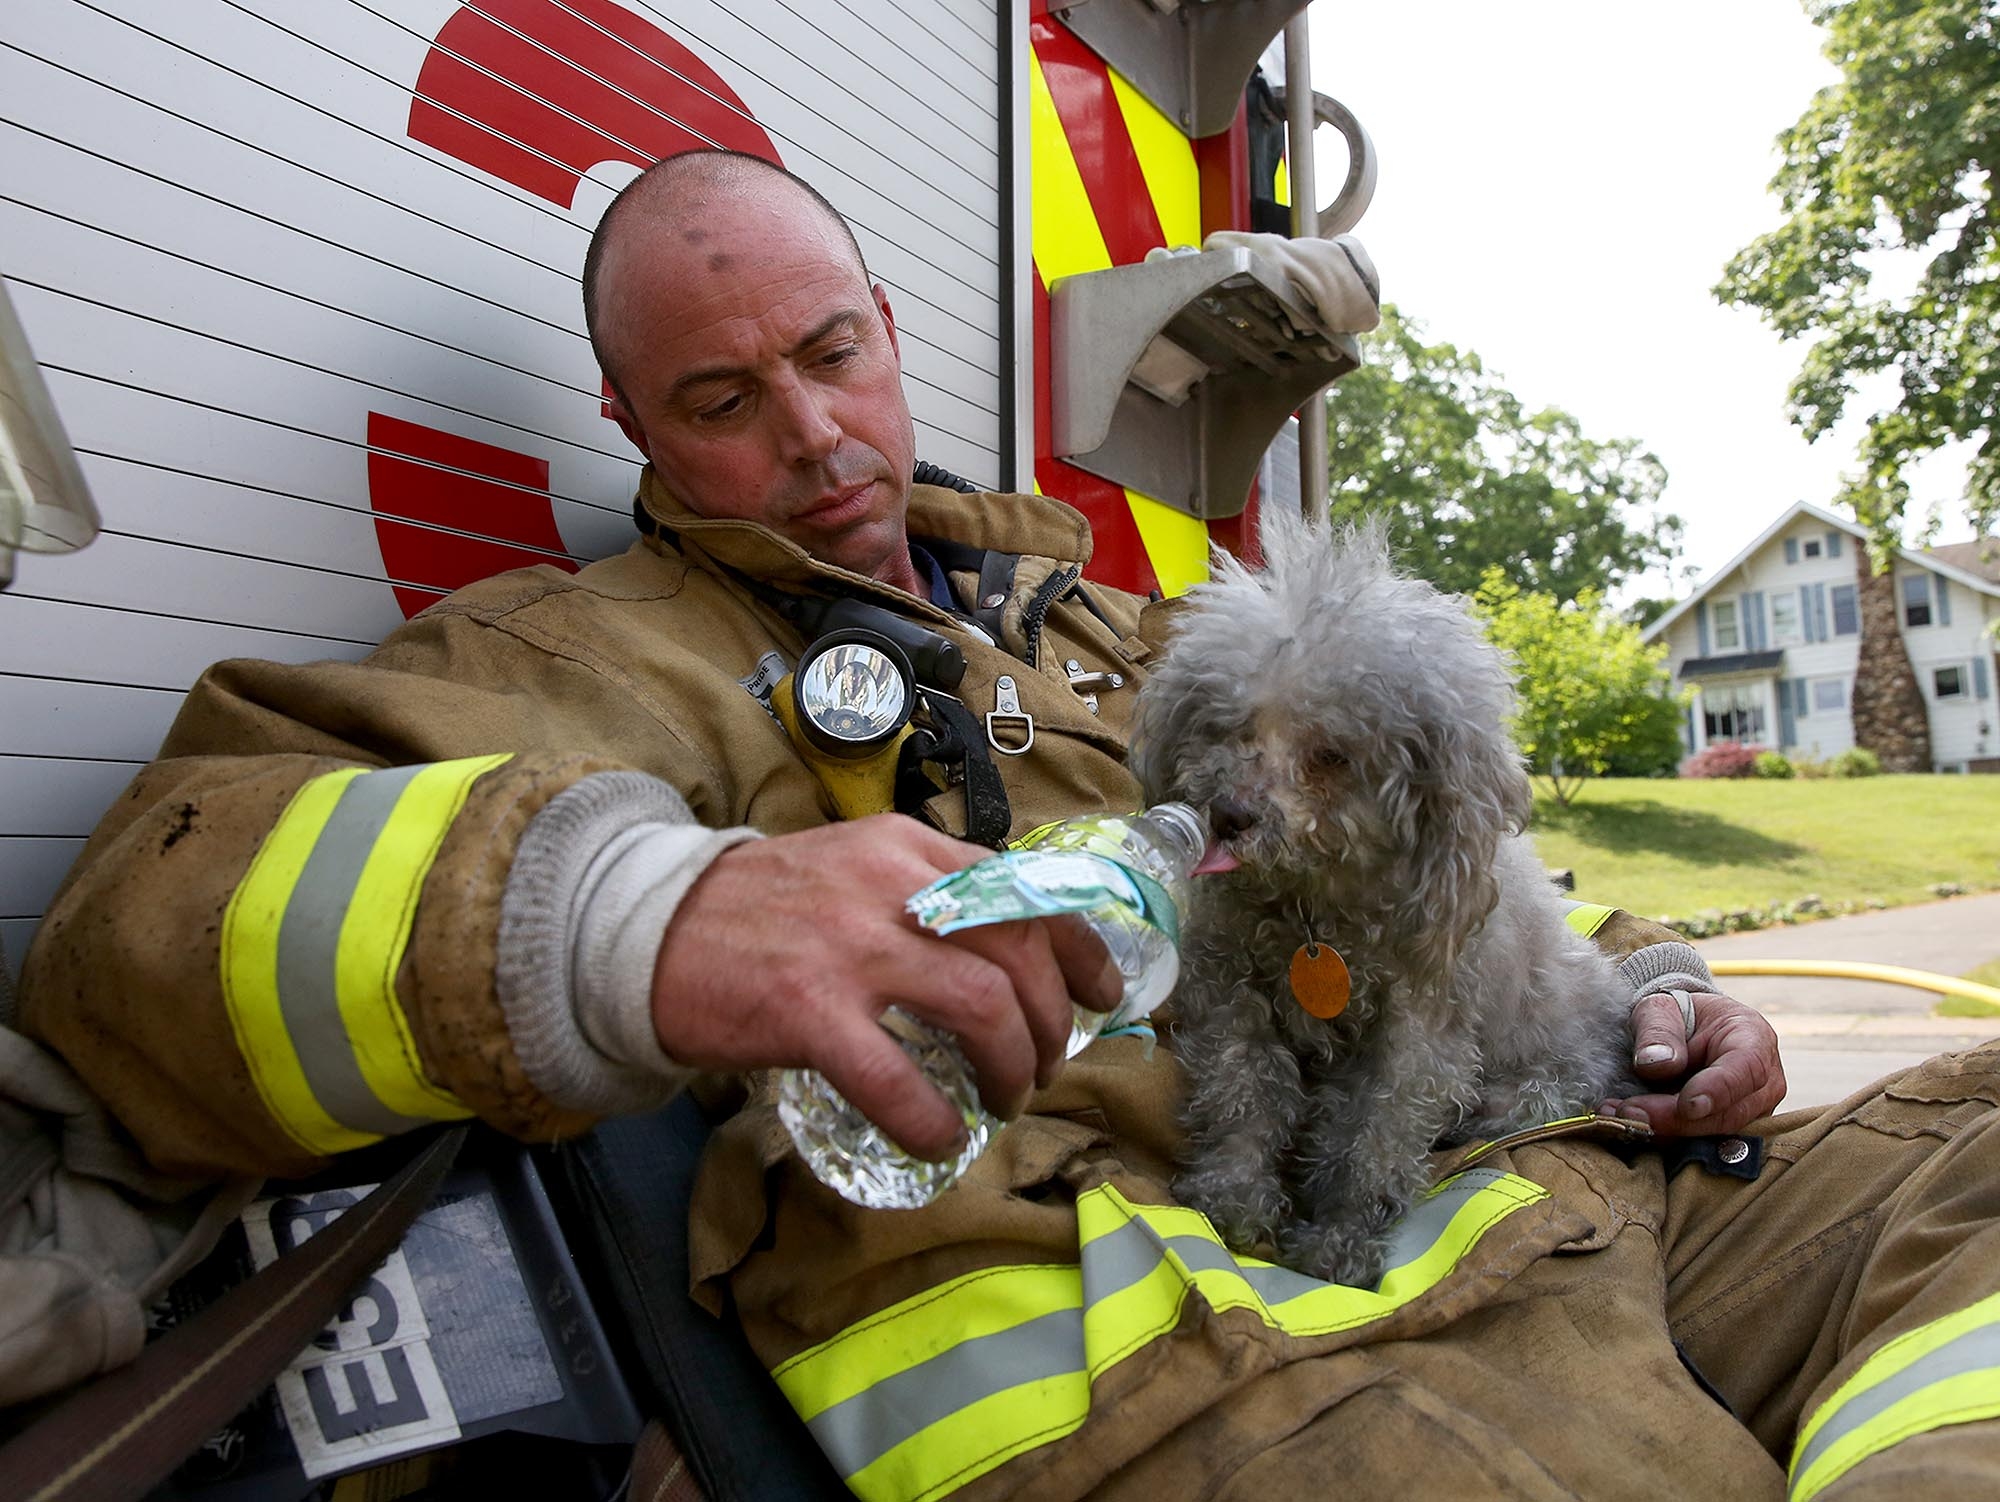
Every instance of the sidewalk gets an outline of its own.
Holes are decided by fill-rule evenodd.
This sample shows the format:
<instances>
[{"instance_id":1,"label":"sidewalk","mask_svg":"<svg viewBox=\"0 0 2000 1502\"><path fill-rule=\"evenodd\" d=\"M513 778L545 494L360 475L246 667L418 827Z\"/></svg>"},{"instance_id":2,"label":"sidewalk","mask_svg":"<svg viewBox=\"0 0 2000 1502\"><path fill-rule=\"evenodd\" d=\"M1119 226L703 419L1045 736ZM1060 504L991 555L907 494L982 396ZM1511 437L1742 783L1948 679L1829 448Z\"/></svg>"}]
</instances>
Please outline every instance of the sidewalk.
<instances>
[{"instance_id":1,"label":"sidewalk","mask_svg":"<svg viewBox=\"0 0 2000 1502\"><path fill-rule=\"evenodd\" d=\"M2000 1035L2000 1018L1932 1016L1936 993L1880 983L1819 978L1738 976L1719 979L1722 989L1765 1012L1780 1036L1789 1085L1787 1108L1834 1101L1867 1083L1936 1054L1973 1046ZM2000 956L2000 894L1984 894L1698 941L1695 947L1711 962L1727 959L1854 960L1911 967L1956 976Z\"/></svg>"}]
</instances>

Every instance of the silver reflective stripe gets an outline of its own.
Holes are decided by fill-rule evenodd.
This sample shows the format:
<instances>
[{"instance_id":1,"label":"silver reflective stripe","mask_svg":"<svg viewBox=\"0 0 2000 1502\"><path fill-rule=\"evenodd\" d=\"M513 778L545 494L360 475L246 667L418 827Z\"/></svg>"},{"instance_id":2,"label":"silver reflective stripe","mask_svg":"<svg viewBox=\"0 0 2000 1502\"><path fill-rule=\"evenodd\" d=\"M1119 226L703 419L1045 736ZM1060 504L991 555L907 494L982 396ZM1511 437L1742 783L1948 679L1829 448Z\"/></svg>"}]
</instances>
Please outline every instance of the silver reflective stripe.
<instances>
[{"instance_id":1,"label":"silver reflective stripe","mask_svg":"<svg viewBox=\"0 0 2000 1502\"><path fill-rule=\"evenodd\" d=\"M1449 1181L1449 1185L1416 1204L1393 1231L1384 1267L1392 1270L1421 1260L1442 1237L1460 1209L1482 1191L1500 1182L1505 1176L1501 1170L1477 1168L1466 1170Z\"/></svg>"},{"instance_id":2,"label":"silver reflective stripe","mask_svg":"<svg viewBox=\"0 0 2000 1502\"><path fill-rule=\"evenodd\" d=\"M390 1110L381 1103L363 1076L339 1009L336 966L341 929L362 871L406 786L426 767L418 765L361 774L346 785L303 867L281 921L277 947L277 980L282 1016L312 1094L330 1117L351 1129L388 1136L431 1124Z\"/></svg>"},{"instance_id":3,"label":"silver reflective stripe","mask_svg":"<svg viewBox=\"0 0 2000 1502\"><path fill-rule=\"evenodd\" d=\"M1166 1250L1174 1252L1191 1272L1218 1270L1239 1274L1269 1307L1334 1285L1282 1267L1243 1265L1215 1241L1195 1233L1163 1237L1143 1219L1135 1218L1115 1231L1089 1242L1081 1251L1085 1307L1092 1307L1143 1279L1159 1265ZM1419 1261L1439 1242L1462 1206L1505 1176L1496 1169L1472 1169L1459 1174L1447 1187L1418 1202L1393 1231L1384 1267L1394 1269Z\"/></svg>"},{"instance_id":4,"label":"silver reflective stripe","mask_svg":"<svg viewBox=\"0 0 2000 1502\"><path fill-rule=\"evenodd\" d=\"M2000 1325L1989 1325L1970 1330L1888 1377L1850 1396L1818 1431L1794 1461L1791 1472L1794 1481L1800 1480L1827 1449L1904 1399L1935 1383L1981 1370L2000 1369Z\"/></svg>"},{"instance_id":5,"label":"silver reflective stripe","mask_svg":"<svg viewBox=\"0 0 2000 1502\"><path fill-rule=\"evenodd\" d=\"M971 1339L881 1381L829 1408L807 1422L809 1429L840 1475L850 1477L925 1428L982 1399L1032 1381L1080 1372L1086 1367L1082 1310L1060 1309L1002 1331Z\"/></svg>"}]
</instances>

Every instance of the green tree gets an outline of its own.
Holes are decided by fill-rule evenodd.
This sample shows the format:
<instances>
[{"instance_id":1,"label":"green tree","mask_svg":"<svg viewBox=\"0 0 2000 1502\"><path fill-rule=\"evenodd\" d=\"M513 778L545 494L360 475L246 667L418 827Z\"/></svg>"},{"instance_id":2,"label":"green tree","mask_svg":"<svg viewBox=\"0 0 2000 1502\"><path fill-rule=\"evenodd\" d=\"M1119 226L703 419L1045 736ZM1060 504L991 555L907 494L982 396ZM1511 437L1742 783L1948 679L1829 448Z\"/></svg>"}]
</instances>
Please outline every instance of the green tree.
<instances>
[{"instance_id":1,"label":"green tree","mask_svg":"<svg viewBox=\"0 0 2000 1502\"><path fill-rule=\"evenodd\" d=\"M1665 667L1666 645L1645 646L1640 629L1609 611L1597 591L1587 589L1566 603L1547 593L1520 590L1497 566L1489 569L1473 597L1491 638L1512 656L1519 674L1520 702L1513 730L1531 771L1548 779L1559 803L1567 806L1588 778L1614 772L1630 775L1671 767L1679 758L1680 703L1669 692Z\"/></svg>"},{"instance_id":2,"label":"green tree","mask_svg":"<svg viewBox=\"0 0 2000 1502\"><path fill-rule=\"evenodd\" d=\"M1806 11L1826 32L1824 51L1842 72L1779 139L1783 162L1771 185L1787 218L1733 257L1716 292L1723 302L1755 308L1786 339L1811 339L1790 393L1791 415L1811 441L1824 436L1845 413L1859 376L1895 370L1896 404L1869 416L1859 449L1860 470L1846 479L1841 498L1875 534L1878 557L1894 543L1910 496L1904 468L1916 458L1957 439L1973 444L1966 499L1982 534L2000 517L2000 227L1995 218L1995 170L2000 167L2000 6L1993 0L1806 0ZM1869 257L1881 251L1905 251L1922 263L1914 289L1905 298L1879 294Z\"/></svg>"},{"instance_id":3,"label":"green tree","mask_svg":"<svg viewBox=\"0 0 2000 1502\"><path fill-rule=\"evenodd\" d=\"M1471 353L1447 343L1426 344L1423 329L1392 306L1384 308L1382 326L1365 342L1365 363L1334 386L1328 396L1331 511L1340 520L1384 515L1396 555L1405 568L1449 591L1470 593L1490 567L1499 567L1517 586L1570 599L1588 589L1605 590L1678 556L1681 520L1657 510L1666 475L1661 463L1632 439L1598 440L1586 436L1574 416L1554 407L1532 413Z\"/></svg>"}]
</instances>

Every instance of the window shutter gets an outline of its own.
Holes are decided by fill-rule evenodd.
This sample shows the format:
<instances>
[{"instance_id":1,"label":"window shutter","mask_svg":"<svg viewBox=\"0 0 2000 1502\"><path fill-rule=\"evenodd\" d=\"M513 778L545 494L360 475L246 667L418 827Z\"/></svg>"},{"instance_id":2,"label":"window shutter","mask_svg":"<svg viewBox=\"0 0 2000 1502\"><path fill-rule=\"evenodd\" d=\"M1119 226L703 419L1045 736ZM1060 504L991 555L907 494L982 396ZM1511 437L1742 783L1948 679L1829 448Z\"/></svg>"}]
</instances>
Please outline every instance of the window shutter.
<instances>
[{"instance_id":1,"label":"window shutter","mask_svg":"<svg viewBox=\"0 0 2000 1502\"><path fill-rule=\"evenodd\" d=\"M1799 545L1797 540L1793 538L1786 538L1783 544L1785 561L1788 565L1797 563L1799 558Z\"/></svg>"},{"instance_id":2,"label":"window shutter","mask_svg":"<svg viewBox=\"0 0 2000 1502\"><path fill-rule=\"evenodd\" d=\"M1812 615L1816 625L1816 634L1815 639L1822 642L1831 639L1828 624L1826 587L1824 583L1817 583L1812 586L1813 597L1812 604Z\"/></svg>"},{"instance_id":3,"label":"window shutter","mask_svg":"<svg viewBox=\"0 0 2000 1502\"><path fill-rule=\"evenodd\" d=\"M1808 585L1799 587L1799 607L1800 623L1804 639L1808 644L1818 640L1812 605L1812 587Z\"/></svg>"},{"instance_id":4,"label":"window shutter","mask_svg":"<svg viewBox=\"0 0 2000 1502\"><path fill-rule=\"evenodd\" d=\"M1707 601L1697 602L1696 613L1698 656L1704 658L1710 656L1710 634Z\"/></svg>"},{"instance_id":5,"label":"window shutter","mask_svg":"<svg viewBox=\"0 0 2000 1502\"><path fill-rule=\"evenodd\" d=\"M1837 558L1841 556L1842 536L1839 532L1828 532L1827 537L1827 554L1829 558Z\"/></svg>"},{"instance_id":6,"label":"window shutter","mask_svg":"<svg viewBox=\"0 0 2000 1502\"><path fill-rule=\"evenodd\" d=\"M1794 696L1790 691L1790 683L1781 680L1778 685L1779 733L1779 749L1789 748L1797 745L1799 739L1795 722L1794 705Z\"/></svg>"},{"instance_id":7,"label":"window shutter","mask_svg":"<svg viewBox=\"0 0 2000 1502\"><path fill-rule=\"evenodd\" d=\"M1937 620L1940 625L1947 626L1951 624L1950 596L1946 580L1941 576L1935 579L1935 599Z\"/></svg>"},{"instance_id":8,"label":"window shutter","mask_svg":"<svg viewBox=\"0 0 2000 1502\"><path fill-rule=\"evenodd\" d=\"M1988 662L1985 654L1974 656L1972 664L1972 672L1975 695L1980 700L1988 699L1990 695L1989 688Z\"/></svg>"},{"instance_id":9,"label":"window shutter","mask_svg":"<svg viewBox=\"0 0 2000 1502\"><path fill-rule=\"evenodd\" d=\"M1764 608L1764 595L1761 590L1745 595L1747 612L1750 617L1750 630L1746 635L1746 649L1751 650L1764 650L1769 645Z\"/></svg>"},{"instance_id":10,"label":"window shutter","mask_svg":"<svg viewBox=\"0 0 2000 1502\"><path fill-rule=\"evenodd\" d=\"M1804 677L1793 679L1793 684L1796 714L1802 718L1808 716L1810 709L1808 683Z\"/></svg>"}]
</instances>

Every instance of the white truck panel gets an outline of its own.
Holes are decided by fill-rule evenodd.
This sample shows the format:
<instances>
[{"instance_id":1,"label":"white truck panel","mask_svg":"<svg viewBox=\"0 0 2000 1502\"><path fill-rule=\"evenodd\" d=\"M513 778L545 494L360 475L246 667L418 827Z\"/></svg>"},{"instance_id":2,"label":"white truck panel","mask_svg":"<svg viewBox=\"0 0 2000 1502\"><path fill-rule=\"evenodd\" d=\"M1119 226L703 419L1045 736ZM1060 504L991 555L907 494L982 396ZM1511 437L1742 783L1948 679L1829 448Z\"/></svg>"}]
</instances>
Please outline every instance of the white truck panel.
<instances>
[{"instance_id":1,"label":"white truck panel","mask_svg":"<svg viewBox=\"0 0 2000 1502\"><path fill-rule=\"evenodd\" d=\"M219 657L355 658L422 601L398 563L491 527L520 557L578 562L627 547L636 457L602 411L575 285L591 225L649 149L626 138L579 164L542 138L517 141L458 96L419 100L419 79L448 21L455 47L501 23L514 64L470 60L507 121L561 120L609 134L614 114L653 140L709 117L740 133L756 127L849 218L895 309L921 454L982 482L1001 478L1000 389L1015 343L1001 327L1002 101L998 0L182 0L9 0L0 18L0 268L103 513L106 532L80 555L21 558L16 586L0 598L0 941L16 967L38 912L103 806L155 749L192 678ZM505 151L569 174L565 197L412 133L413 101L453 111ZM511 522L403 510L427 476L501 500Z\"/></svg>"}]
</instances>

